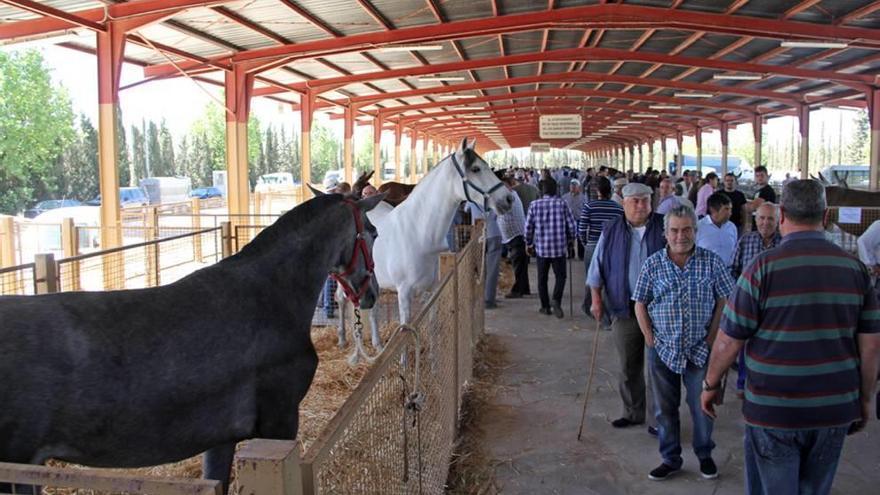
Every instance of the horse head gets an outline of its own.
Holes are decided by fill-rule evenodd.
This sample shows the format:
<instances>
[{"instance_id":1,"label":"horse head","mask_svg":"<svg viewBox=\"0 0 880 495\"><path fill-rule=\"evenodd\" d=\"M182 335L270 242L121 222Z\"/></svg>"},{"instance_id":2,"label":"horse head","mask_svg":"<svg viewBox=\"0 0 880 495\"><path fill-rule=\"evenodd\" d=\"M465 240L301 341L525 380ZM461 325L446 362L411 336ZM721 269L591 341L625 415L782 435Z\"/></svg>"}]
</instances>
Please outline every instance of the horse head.
<instances>
[{"instance_id":1,"label":"horse head","mask_svg":"<svg viewBox=\"0 0 880 495\"><path fill-rule=\"evenodd\" d=\"M339 250L338 258L330 272L330 277L336 281L344 292L347 298L362 309L371 309L378 300L379 292L378 284L374 275L373 246L378 233L365 214L386 198L384 194L378 194L373 196L355 201L349 198L343 198L343 204L350 212L349 216L353 219L352 225L354 232L346 236ZM308 184L310 188L316 197L327 195Z\"/></svg>"},{"instance_id":2,"label":"horse head","mask_svg":"<svg viewBox=\"0 0 880 495\"><path fill-rule=\"evenodd\" d=\"M344 201L352 210L355 222L355 234L348 237L340 253L340 262L331 272L331 276L335 278L349 299L356 305L363 309L371 309L379 299L379 286L374 274L373 247L375 240L378 236L378 232L365 214L385 199L385 194L378 194L373 196L355 201L348 199Z\"/></svg>"},{"instance_id":3,"label":"horse head","mask_svg":"<svg viewBox=\"0 0 880 495\"><path fill-rule=\"evenodd\" d=\"M481 208L491 208L501 215L509 211L513 204L512 194L505 185L495 174L490 167L474 150L475 140L468 144L467 138L463 138L459 148L449 157L461 178L461 200L473 202Z\"/></svg>"}]
</instances>

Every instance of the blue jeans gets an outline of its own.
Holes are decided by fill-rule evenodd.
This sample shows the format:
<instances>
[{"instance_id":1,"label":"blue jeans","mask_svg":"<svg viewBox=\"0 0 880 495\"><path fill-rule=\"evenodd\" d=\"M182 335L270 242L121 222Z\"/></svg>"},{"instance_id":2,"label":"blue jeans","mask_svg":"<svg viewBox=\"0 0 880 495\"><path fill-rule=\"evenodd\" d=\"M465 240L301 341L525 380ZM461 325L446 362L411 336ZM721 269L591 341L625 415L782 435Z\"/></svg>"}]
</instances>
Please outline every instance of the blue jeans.
<instances>
[{"instance_id":1,"label":"blue jeans","mask_svg":"<svg viewBox=\"0 0 880 495\"><path fill-rule=\"evenodd\" d=\"M326 317L330 318L334 317L334 312L337 307L337 304L335 300L335 294L337 287L337 282L329 276L325 282L322 293L323 295L323 309Z\"/></svg>"},{"instance_id":2,"label":"blue jeans","mask_svg":"<svg viewBox=\"0 0 880 495\"><path fill-rule=\"evenodd\" d=\"M704 414L701 409L700 398L702 391L702 383L706 373L706 366L698 367L689 361L683 374L678 374L669 369L662 361L654 348L648 348L648 365L650 371L659 437L659 448L664 464L674 468L680 468L683 462L681 455L679 407L681 400L682 383L686 391L686 400L691 413L693 425L693 448L697 458L701 460L711 457L711 453L715 446L712 440L713 420Z\"/></svg>"},{"instance_id":3,"label":"blue jeans","mask_svg":"<svg viewBox=\"0 0 880 495\"><path fill-rule=\"evenodd\" d=\"M757 427L746 425L744 439L747 494L752 495L818 495L830 493L848 426L805 430L783 430Z\"/></svg>"},{"instance_id":4,"label":"blue jeans","mask_svg":"<svg viewBox=\"0 0 880 495\"><path fill-rule=\"evenodd\" d=\"M502 245L500 236L486 238L485 274L484 299L486 304L492 305L496 304L496 295L500 269L501 247Z\"/></svg>"}]
</instances>

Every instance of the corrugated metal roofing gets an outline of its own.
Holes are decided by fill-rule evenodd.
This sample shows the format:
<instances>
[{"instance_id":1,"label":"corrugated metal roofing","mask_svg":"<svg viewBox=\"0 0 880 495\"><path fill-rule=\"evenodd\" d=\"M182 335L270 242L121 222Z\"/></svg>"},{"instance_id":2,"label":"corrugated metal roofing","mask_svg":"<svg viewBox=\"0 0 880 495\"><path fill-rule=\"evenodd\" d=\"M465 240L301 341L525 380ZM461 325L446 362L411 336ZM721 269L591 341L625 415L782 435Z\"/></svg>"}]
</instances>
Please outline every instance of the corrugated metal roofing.
<instances>
[{"instance_id":1,"label":"corrugated metal roofing","mask_svg":"<svg viewBox=\"0 0 880 495\"><path fill-rule=\"evenodd\" d=\"M486 35L457 39L458 52L451 41L441 41L442 50L413 53L352 50L340 45L341 53L297 57L285 66L263 72L260 76L281 85L298 83L306 79L336 78L346 74L367 75L372 80L355 82L321 97L341 100L376 94L439 88L444 84L419 82L417 77L387 79L384 71L460 62L539 53L545 45L549 51L578 47L589 34L586 45L622 51L634 50L663 55L676 51L680 56L736 62L754 62L777 67L793 67L846 74L876 72L880 65L880 39L857 40L877 48L853 47L841 50L814 48L779 49L779 39L747 37L702 23L689 29L680 24L673 29L651 22L652 16L658 20L676 20L676 9L637 18L638 23L601 29L602 21L626 22L626 15L607 15L582 18L592 29L583 30L576 19L502 33L490 30L495 5L499 16L535 13L526 20L547 12L548 1L522 0L367 0L374 13L355 0L291 0L289 5L280 0L236 0L219 5L194 7L173 15L168 21L140 29L138 33L158 44L182 51L181 55L161 54L147 47L129 44L125 56L148 65L166 66L170 56L177 64L193 57L212 58L289 43L298 44L359 34L387 32L386 24L396 30L485 18ZM779 103L765 97L724 92L726 86L779 92L806 92L813 98L849 90L846 86L819 78L796 79L768 69L763 80L750 82L714 80L713 75L732 71L677 65L588 56L582 59L566 61L555 56L542 63L536 61L503 67L478 67L471 70L450 70L434 75L461 76L465 81L447 83L452 86L480 81L498 81L506 78L579 71L596 75L611 74L665 80L705 84L717 94L713 98L688 104L687 111L731 119L736 116L711 104L724 103L785 110L790 103ZM808 5L799 0L751 0L738 7L732 19L755 17L776 20L797 5L806 6L790 18L799 21L826 25L843 18L848 26L880 27L880 9L865 12L861 19L849 19L848 14L875 3L870 0L826 0ZM642 94L669 96L678 91L674 88L606 82L574 84L575 88L597 88L619 94L614 103L644 107L648 104L626 97ZM684 0L677 10L721 14L735 2L731 0ZM70 12L102 6L98 1L68 0L46 0L39 3ZM0 31L7 23L38 18L37 14L0 4ZM626 0L601 7L610 11L641 6L668 8L671 0ZM569 82L519 85L511 89L516 92L572 87ZM555 9L599 4L599 0L560 0L553 3ZM466 91L474 95L503 95L510 91L505 87ZM406 97L410 105L432 101L428 95ZM94 38L86 37L73 42L80 46L95 48ZM683 122L696 122L692 116L670 116ZM387 100L381 106L399 105L399 101ZM208 76L222 81L222 74L214 73ZM593 97L591 103L607 101ZM504 99L493 106L509 104ZM726 49L736 43L736 50Z\"/></svg>"}]
</instances>

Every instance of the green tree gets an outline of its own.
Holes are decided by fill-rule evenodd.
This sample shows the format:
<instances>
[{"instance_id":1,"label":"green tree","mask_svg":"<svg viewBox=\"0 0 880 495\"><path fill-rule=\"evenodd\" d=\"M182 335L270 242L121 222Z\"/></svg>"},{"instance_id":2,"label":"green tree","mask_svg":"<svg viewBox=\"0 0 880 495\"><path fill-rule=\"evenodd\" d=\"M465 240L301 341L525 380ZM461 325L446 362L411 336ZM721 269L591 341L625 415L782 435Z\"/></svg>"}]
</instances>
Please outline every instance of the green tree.
<instances>
[{"instance_id":1,"label":"green tree","mask_svg":"<svg viewBox=\"0 0 880 495\"><path fill-rule=\"evenodd\" d=\"M869 146L869 121L867 111L860 111L855 121L856 128L856 132L846 151L846 159L851 164L867 164L868 160Z\"/></svg>"},{"instance_id":2,"label":"green tree","mask_svg":"<svg viewBox=\"0 0 880 495\"><path fill-rule=\"evenodd\" d=\"M312 176L308 178L303 177L303 181L320 182L328 170L335 170L341 168L340 158L342 149L341 144L335 138L330 129L322 125L318 122L313 122L311 133L311 166Z\"/></svg>"},{"instance_id":3,"label":"green tree","mask_svg":"<svg viewBox=\"0 0 880 495\"><path fill-rule=\"evenodd\" d=\"M64 149L75 137L71 104L66 90L53 89L48 69L40 52L31 50L13 53L0 53L0 212L14 214L23 209L27 204L51 195L57 191L58 177L53 175L59 157Z\"/></svg>"},{"instance_id":4,"label":"green tree","mask_svg":"<svg viewBox=\"0 0 880 495\"><path fill-rule=\"evenodd\" d=\"M117 104L116 111L116 126L117 152L117 159L118 179L120 186L133 186L137 185L137 178L132 176L131 171L131 161L126 136L125 127L122 118L121 108Z\"/></svg>"},{"instance_id":5,"label":"green tree","mask_svg":"<svg viewBox=\"0 0 880 495\"><path fill-rule=\"evenodd\" d=\"M161 162L161 156L159 140L159 130L154 121L149 121L146 127L145 134L146 168L147 170L146 177L163 176L163 165Z\"/></svg>"},{"instance_id":6,"label":"green tree","mask_svg":"<svg viewBox=\"0 0 880 495\"><path fill-rule=\"evenodd\" d=\"M159 147L159 158L157 162L160 166L161 173L154 172L154 176L174 176L176 169L173 140L164 117L160 123L158 135Z\"/></svg>"},{"instance_id":7,"label":"green tree","mask_svg":"<svg viewBox=\"0 0 880 495\"><path fill-rule=\"evenodd\" d=\"M74 139L68 145L57 161L58 165L55 175L60 181L58 192L58 197L85 200L93 198L99 193L98 140L97 131L86 115L80 113Z\"/></svg>"},{"instance_id":8,"label":"green tree","mask_svg":"<svg viewBox=\"0 0 880 495\"><path fill-rule=\"evenodd\" d=\"M132 156L131 158L134 171L133 175L136 183L140 179L147 177L145 139L142 123L142 128L135 125L131 125L132 149Z\"/></svg>"}]
</instances>

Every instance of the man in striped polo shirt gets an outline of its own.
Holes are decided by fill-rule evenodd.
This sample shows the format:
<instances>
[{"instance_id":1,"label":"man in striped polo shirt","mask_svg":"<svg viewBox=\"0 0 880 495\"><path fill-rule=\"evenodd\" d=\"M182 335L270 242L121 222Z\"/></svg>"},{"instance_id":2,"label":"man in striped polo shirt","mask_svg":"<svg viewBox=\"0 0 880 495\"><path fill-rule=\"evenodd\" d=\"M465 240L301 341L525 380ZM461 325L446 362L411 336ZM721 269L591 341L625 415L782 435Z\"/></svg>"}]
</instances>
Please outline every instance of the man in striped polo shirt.
<instances>
[{"instance_id":1,"label":"man in striped polo shirt","mask_svg":"<svg viewBox=\"0 0 880 495\"><path fill-rule=\"evenodd\" d=\"M795 180L784 187L780 210L781 245L756 256L740 277L722 318L721 329L713 347L701 399L704 412L715 417L713 402L723 374L733 362L739 350L745 345L747 376L743 413L746 421L745 452L747 492L753 494L809 493L829 494L846 433L862 429L867 422L880 359L880 310L865 265L825 239L822 230L827 207L823 186L814 180Z\"/></svg>"},{"instance_id":2,"label":"man in striped polo shirt","mask_svg":"<svg viewBox=\"0 0 880 495\"><path fill-rule=\"evenodd\" d=\"M598 199L583 204L577 223L577 233L579 242L584 246L584 256L585 272L588 272L601 233L604 226L608 221L623 217L624 213L623 207L611 200L612 189L611 182L605 176L598 176L593 179L596 184ZM585 298L581 307L585 313L589 314L592 299L589 287L585 291Z\"/></svg>"}]
</instances>

